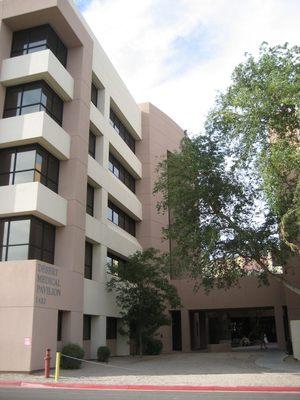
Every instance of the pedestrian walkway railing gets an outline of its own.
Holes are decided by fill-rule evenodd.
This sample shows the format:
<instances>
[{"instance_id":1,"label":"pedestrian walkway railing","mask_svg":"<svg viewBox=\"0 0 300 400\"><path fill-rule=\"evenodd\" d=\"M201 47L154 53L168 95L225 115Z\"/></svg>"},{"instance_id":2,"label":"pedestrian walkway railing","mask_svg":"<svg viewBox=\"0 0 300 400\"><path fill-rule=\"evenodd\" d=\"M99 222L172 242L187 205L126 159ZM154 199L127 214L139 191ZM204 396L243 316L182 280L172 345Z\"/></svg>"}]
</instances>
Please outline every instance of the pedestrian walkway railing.
<instances>
[{"instance_id":1,"label":"pedestrian walkway railing","mask_svg":"<svg viewBox=\"0 0 300 400\"><path fill-rule=\"evenodd\" d=\"M58 352L57 351L56 356L55 373L54 377L56 382L58 381L60 374L61 362L61 358L63 357L79 361L83 363L94 365L100 367L113 368L118 369L135 372L138 372L138 370L130 368L119 366L112 364L94 361L88 360L83 359L71 356Z\"/></svg>"}]
</instances>

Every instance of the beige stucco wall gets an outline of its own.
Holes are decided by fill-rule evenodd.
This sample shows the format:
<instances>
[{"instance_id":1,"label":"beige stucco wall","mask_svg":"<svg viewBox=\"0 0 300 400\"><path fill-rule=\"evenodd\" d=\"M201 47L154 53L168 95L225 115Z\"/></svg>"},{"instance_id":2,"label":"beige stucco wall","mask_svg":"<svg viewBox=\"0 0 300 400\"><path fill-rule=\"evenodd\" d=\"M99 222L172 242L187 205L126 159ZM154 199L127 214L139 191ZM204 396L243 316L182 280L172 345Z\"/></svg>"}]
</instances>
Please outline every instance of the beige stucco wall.
<instances>
[{"instance_id":1,"label":"beige stucco wall","mask_svg":"<svg viewBox=\"0 0 300 400\"><path fill-rule=\"evenodd\" d=\"M54 356L56 349L57 322L58 310L69 310L70 314L80 317L82 310L82 302L79 296L74 297L74 293L79 292L81 285L81 279L79 274L65 269L60 266L52 265L35 260L2 262L0 270L1 296L0 316L1 321L5 321L5 329L0 329L0 370L28 371L42 368L45 349L50 347ZM80 327L80 318L74 318L72 329L76 332ZM53 355L52 366L54 361Z\"/></svg>"},{"instance_id":2,"label":"beige stucco wall","mask_svg":"<svg viewBox=\"0 0 300 400\"><path fill-rule=\"evenodd\" d=\"M300 320L291 320L290 323L291 335L293 347L293 351L294 357L295 359L300 360Z\"/></svg>"}]
</instances>

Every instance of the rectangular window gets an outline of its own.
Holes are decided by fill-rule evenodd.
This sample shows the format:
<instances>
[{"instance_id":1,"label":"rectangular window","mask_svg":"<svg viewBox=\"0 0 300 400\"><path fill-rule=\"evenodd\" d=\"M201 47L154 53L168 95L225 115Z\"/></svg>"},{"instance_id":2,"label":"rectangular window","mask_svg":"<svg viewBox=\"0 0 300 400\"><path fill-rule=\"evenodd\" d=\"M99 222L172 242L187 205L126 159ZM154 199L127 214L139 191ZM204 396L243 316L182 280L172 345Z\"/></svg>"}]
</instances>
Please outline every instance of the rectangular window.
<instances>
[{"instance_id":1,"label":"rectangular window","mask_svg":"<svg viewBox=\"0 0 300 400\"><path fill-rule=\"evenodd\" d=\"M94 214L94 189L91 185L87 184L87 200L86 211L89 215L93 216Z\"/></svg>"},{"instance_id":2,"label":"rectangular window","mask_svg":"<svg viewBox=\"0 0 300 400\"><path fill-rule=\"evenodd\" d=\"M62 330L63 316L63 312L62 310L58 310L58 314L57 331L57 341L61 341L62 339Z\"/></svg>"},{"instance_id":3,"label":"rectangular window","mask_svg":"<svg viewBox=\"0 0 300 400\"><path fill-rule=\"evenodd\" d=\"M39 81L31 83L24 84L7 88L4 107L3 118L7 118L11 117L35 112L44 111L54 119L60 126L62 125L63 111L63 102L57 94L43 81Z\"/></svg>"},{"instance_id":4,"label":"rectangular window","mask_svg":"<svg viewBox=\"0 0 300 400\"><path fill-rule=\"evenodd\" d=\"M92 81L91 90L91 100L93 104L97 107L98 103L98 89L94 83Z\"/></svg>"},{"instance_id":5,"label":"rectangular window","mask_svg":"<svg viewBox=\"0 0 300 400\"><path fill-rule=\"evenodd\" d=\"M135 193L135 180L133 176L128 172L116 158L110 153L109 156L109 170L120 180L134 193Z\"/></svg>"},{"instance_id":6,"label":"rectangular window","mask_svg":"<svg viewBox=\"0 0 300 400\"><path fill-rule=\"evenodd\" d=\"M46 186L57 193L58 191L59 167L59 160L57 159L39 145L30 145L28 146L22 146L13 148L9 148L0 150L0 186L18 184L18 183L35 182L39 182Z\"/></svg>"},{"instance_id":7,"label":"rectangular window","mask_svg":"<svg viewBox=\"0 0 300 400\"><path fill-rule=\"evenodd\" d=\"M90 340L91 338L91 315L83 315L83 340Z\"/></svg>"},{"instance_id":8,"label":"rectangular window","mask_svg":"<svg viewBox=\"0 0 300 400\"><path fill-rule=\"evenodd\" d=\"M107 317L106 320L106 339L109 340L117 339L117 318L111 317Z\"/></svg>"},{"instance_id":9,"label":"rectangular window","mask_svg":"<svg viewBox=\"0 0 300 400\"><path fill-rule=\"evenodd\" d=\"M110 122L113 127L119 135L132 151L135 153L135 140L127 129L111 108L110 111Z\"/></svg>"},{"instance_id":10,"label":"rectangular window","mask_svg":"<svg viewBox=\"0 0 300 400\"><path fill-rule=\"evenodd\" d=\"M92 279L92 273L93 255L93 246L91 243L87 242L85 242L85 261L84 278L88 279Z\"/></svg>"},{"instance_id":11,"label":"rectangular window","mask_svg":"<svg viewBox=\"0 0 300 400\"><path fill-rule=\"evenodd\" d=\"M132 235L135 236L135 221L121 210L115 205L110 201L108 201L108 213L107 218L112 222L120 227Z\"/></svg>"},{"instance_id":12,"label":"rectangular window","mask_svg":"<svg viewBox=\"0 0 300 400\"><path fill-rule=\"evenodd\" d=\"M89 155L95 159L96 151L96 137L90 130L89 135Z\"/></svg>"},{"instance_id":13,"label":"rectangular window","mask_svg":"<svg viewBox=\"0 0 300 400\"><path fill-rule=\"evenodd\" d=\"M67 48L50 25L49 24L40 26L19 31L13 33L12 47L11 52L11 57L13 57L35 52L42 51L40 50L50 49L60 62L64 66L66 66L67 60Z\"/></svg>"},{"instance_id":14,"label":"rectangular window","mask_svg":"<svg viewBox=\"0 0 300 400\"><path fill-rule=\"evenodd\" d=\"M123 259L108 251L107 254L107 272L110 273L111 273L110 267L113 267L117 269L121 266L125 266L126 262L127 261Z\"/></svg>"},{"instance_id":15,"label":"rectangular window","mask_svg":"<svg viewBox=\"0 0 300 400\"><path fill-rule=\"evenodd\" d=\"M34 217L16 217L14 218L4 218L0 219L0 261L22 260L35 259L47 262L53 264L54 260L55 238L55 227L46 222Z\"/></svg>"}]
</instances>

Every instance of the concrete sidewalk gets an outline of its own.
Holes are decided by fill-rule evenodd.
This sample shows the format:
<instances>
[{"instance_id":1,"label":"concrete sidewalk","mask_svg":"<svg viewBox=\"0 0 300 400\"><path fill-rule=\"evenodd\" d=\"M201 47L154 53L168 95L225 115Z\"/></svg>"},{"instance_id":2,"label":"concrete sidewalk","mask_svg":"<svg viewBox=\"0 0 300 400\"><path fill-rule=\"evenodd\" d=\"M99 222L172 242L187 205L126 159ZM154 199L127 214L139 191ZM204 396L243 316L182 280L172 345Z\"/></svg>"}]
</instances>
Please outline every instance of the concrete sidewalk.
<instances>
[{"instance_id":1,"label":"concrete sidewalk","mask_svg":"<svg viewBox=\"0 0 300 400\"><path fill-rule=\"evenodd\" d=\"M175 385L236 387L240 386L263 387L267 386L276 387L295 387L300 385L300 362L284 362L285 353L276 350L262 352L256 351L221 353L181 353L165 354L158 356L130 357L113 357L107 365L95 363L84 363L80 370L61 370L60 382L68 384L119 385L154 385L158 386ZM0 374L0 382L9 381L38 383L53 382L53 376L46 381L41 372L32 374Z\"/></svg>"}]
</instances>

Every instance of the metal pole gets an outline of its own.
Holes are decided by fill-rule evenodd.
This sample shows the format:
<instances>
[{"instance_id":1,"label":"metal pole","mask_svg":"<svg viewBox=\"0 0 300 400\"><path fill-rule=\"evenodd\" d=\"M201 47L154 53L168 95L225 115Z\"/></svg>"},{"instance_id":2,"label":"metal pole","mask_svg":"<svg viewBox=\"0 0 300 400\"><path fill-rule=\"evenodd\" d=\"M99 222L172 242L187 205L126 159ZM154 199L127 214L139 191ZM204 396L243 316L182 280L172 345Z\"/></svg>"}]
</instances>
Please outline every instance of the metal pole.
<instances>
[{"instance_id":1,"label":"metal pole","mask_svg":"<svg viewBox=\"0 0 300 400\"><path fill-rule=\"evenodd\" d=\"M56 356L55 373L55 382L57 382L59 378L60 370L60 364L61 354L60 352L56 352Z\"/></svg>"},{"instance_id":2,"label":"metal pole","mask_svg":"<svg viewBox=\"0 0 300 400\"><path fill-rule=\"evenodd\" d=\"M46 354L44 358L44 374L45 378L49 378L50 376L50 365L51 357L50 355L51 349L47 348L49 349L46 349Z\"/></svg>"}]
</instances>

